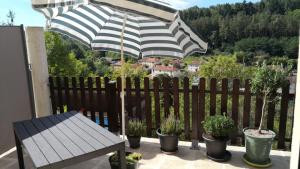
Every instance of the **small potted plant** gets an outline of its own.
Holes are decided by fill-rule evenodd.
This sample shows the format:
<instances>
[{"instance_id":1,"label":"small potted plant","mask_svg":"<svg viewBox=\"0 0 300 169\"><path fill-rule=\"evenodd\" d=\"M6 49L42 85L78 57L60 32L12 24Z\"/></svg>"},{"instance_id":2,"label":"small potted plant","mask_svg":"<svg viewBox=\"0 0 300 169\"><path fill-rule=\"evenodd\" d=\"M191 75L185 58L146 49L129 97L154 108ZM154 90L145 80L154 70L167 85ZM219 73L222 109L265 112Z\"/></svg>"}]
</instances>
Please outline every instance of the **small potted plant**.
<instances>
[{"instance_id":1,"label":"small potted plant","mask_svg":"<svg viewBox=\"0 0 300 169\"><path fill-rule=\"evenodd\" d=\"M272 164L269 156L273 141L275 137L275 132L269 130L264 127L264 122L266 111L265 111L267 103L276 101L276 95L274 95L281 86L285 83L291 69L285 68L282 66L274 66L276 65L269 66L264 63L257 70L254 77L251 82L251 91L259 96L261 95L263 102L262 109L262 113L258 129L252 128L244 128L243 131L245 137L245 141L246 153L243 157L244 162L250 165L257 167L268 167Z\"/></svg>"},{"instance_id":2,"label":"small potted plant","mask_svg":"<svg viewBox=\"0 0 300 169\"><path fill-rule=\"evenodd\" d=\"M136 152L130 153L132 152L126 152L126 168L129 169L135 169L139 168L136 166L138 166L138 162L142 157L143 156L139 153L134 153ZM111 169L119 169L120 164L119 160L118 155L119 154L115 153L109 157L109 164L110 162Z\"/></svg>"},{"instance_id":3,"label":"small potted plant","mask_svg":"<svg viewBox=\"0 0 300 169\"><path fill-rule=\"evenodd\" d=\"M169 154L176 152L178 149L178 137L181 132L181 128L180 121L176 119L172 112L162 123L160 127L156 132L159 138L161 147L161 150L166 153Z\"/></svg>"},{"instance_id":4,"label":"small potted plant","mask_svg":"<svg viewBox=\"0 0 300 169\"><path fill-rule=\"evenodd\" d=\"M234 121L229 117L224 114L225 115L220 115L210 116L205 119L202 123L204 130L204 132L202 136L205 142L206 146L207 153L207 157L215 161L221 162L228 161L231 157L231 153L228 151L226 151L227 143L227 141L231 138L228 136L232 135L236 128L235 129Z\"/></svg>"},{"instance_id":5,"label":"small potted plant","mask_svg":"<svg viewBox=\"0 0 300 169\"><path fill-rule=\"evenodd\" d=\"M129 120L127 130L127 138L129 142L130 147L134 149L140 147L140 142L142 134L145 132L145 127L142 121L137 120L133 119L135 120Z\"/></svg>"}]
</instances>

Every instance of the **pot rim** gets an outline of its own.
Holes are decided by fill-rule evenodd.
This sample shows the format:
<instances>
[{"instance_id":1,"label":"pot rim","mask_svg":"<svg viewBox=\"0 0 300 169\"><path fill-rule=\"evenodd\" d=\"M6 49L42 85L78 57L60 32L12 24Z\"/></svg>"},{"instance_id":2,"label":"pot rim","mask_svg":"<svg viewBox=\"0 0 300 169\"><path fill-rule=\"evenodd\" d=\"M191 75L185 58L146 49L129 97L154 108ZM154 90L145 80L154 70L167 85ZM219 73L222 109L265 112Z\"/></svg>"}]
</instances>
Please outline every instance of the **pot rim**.
<instances>
[{"instance_id":1,"label":"pot rim","mask_svg":"<svg viewBox=\"0 0 300 169\"><path fill-rule=\"evenodd\" d=\"M136 138L141 138L141 136L136 136L126 135L127 137Z\"/></svg>"},{"instance_id":2,"label":"pot rim","mask_svg":"<svg viewBox=\"0 0 300 169\"><path fill-rule=\"evenodd\" d=\"M219 140L226 141L230 140L229 137L225 137L227 138L224 137L223 139L214 138L216 139L211 139L207 137L204 136L208 134L204 133L202 133L202 138L207 139L205 140L212 141Z\"/></svg>"},{"instance_id":3,"label":"pot rim","mask_svg":"<svg viewBox=\"0 0 300 169\"><path fill-rule=\"evenodd\" d=\"M251 129L258 130L255 128L251 128L247 127L243 129L243 134L248 137L260 139L274 139L276 137L276 133L274 131L270 130L262 129L270 132L271 132L271 133L270 137L258 137L251 135L247 134L245 131L249 129Z\"/></svg>"},{"instance_id":4,"label":"pot rim","mask_svg":"<svg viewBox=\"0 0 300 169\"><path fill-rule=\"evenodd\" d=\"M175 134L171 135L167 135L161 134L161 132L159 131L161 131L159 127L156 131L156 134L159 136L174 137L178 137L179 136Z\"/></svg>"}]
</instances>

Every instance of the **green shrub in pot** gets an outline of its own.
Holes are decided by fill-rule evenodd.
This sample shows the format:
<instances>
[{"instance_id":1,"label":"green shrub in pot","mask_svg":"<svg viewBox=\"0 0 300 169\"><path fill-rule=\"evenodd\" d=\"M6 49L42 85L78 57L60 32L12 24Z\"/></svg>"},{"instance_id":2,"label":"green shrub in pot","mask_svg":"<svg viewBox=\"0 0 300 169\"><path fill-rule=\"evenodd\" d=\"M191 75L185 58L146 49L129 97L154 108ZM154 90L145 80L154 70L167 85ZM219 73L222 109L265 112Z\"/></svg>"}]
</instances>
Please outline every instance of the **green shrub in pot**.
<instances>
[{"instance_id":1,"label":"green shrub in pot","mask_svg":"<svg viewBox=\"0 0 300 169\"><path fill-rule=\"evenodd\" d=\"M274 139L276 134L272 131L265 128L264 124L264 120L266 115L266 105L271 102L275 102L277 100L276 95L277 91L281 86L285 85L291 69L287 67L285 67L278 65L268 65L264 62L257 70L254 77L251 81L251 91L259 97L261 97L263 101L262 108L262 113L259 126L257 129L253 128L244 128L243 131L245 137L245 141L246 153L243 157L244 162L252 166L257 167L269 167L271 164L271 160L269 156L272 145Z\"/></svg>"},{"instance_id":2,"label":"green shrub in pot","mask_svg":"<svg viewBox=\"0 0 300 169\"><path fill-rule=\"evenodd\" d=\"M227 142L230 138L230 135L233 135L236 129L236 128L232 119L224 114L225 115L221 115L209 116L202 122L204 132L202 136L206 144L207 154L208 158L212 159L212 160L221 162L223 161L227 161L229 160L231 156L230 152L226 151L227 143Z\"/></svg>"},{"instance_id":3,"label":"green shrub in pot","mask_svg":"<svg viewBox=\"0 0 300 169\"><path fill-rule=\"evenodd\" d=\"M142 156L140 153L130 152L126 152L126 168L129 169L135 169L139 168L137 166L138 161L141 160ZM109 157L109 161L110 163L111 169L119 169L120 162L119 161L118 155L119 154L115 153Z\"/></svg>"},{"instance_id":4,"label":"green shrub in pot","mask_svg":"<svg viewBox=\"0 0 300 169\"><path fill-rule=\"evenodd\" d=\"M162 151L167 153L167 154L176 152L178 148L178 137L182 131L182 126L179 120L175 118L174 114L172 112L161 124L160 129L158 129L156 133L159 136L161 148Z\"/></svg>"},{"instance_id":5,"label":"green shrub in pot","mask_svg":"<svg viewBox=\"0 0 300 169\"><path fill-rule=\"evenodd\" d=\"M131 119L133 120L129 120L127 128L127 137L131 148L139 148L140 146L140 141L141 137L145 131L145 126L143 122L139 120L135 119Z\"/></svg>"}]
</instances>

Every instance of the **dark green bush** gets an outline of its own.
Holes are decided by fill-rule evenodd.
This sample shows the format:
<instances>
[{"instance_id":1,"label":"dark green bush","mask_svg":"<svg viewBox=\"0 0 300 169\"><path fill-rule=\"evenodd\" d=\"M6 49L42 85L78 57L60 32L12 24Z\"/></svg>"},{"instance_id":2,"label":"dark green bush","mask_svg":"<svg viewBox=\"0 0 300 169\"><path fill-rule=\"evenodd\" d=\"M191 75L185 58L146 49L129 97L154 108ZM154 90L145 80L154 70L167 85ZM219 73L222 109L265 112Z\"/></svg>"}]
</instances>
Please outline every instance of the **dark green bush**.
<instances>
[{"instance_id":1,"label":"dark green bush","mask_svg":"<svg viewBox=\"0 0 300 169\"><path fill-rule=\"evenodd\" d=\"M205 133L212 136L213 137L229 137L234 131L235 133L236 126L235 128L234 122L232 119L224 114L225 115L220 115L210 116L205 119L202 123Z\"/></svg>"}]
</instances>

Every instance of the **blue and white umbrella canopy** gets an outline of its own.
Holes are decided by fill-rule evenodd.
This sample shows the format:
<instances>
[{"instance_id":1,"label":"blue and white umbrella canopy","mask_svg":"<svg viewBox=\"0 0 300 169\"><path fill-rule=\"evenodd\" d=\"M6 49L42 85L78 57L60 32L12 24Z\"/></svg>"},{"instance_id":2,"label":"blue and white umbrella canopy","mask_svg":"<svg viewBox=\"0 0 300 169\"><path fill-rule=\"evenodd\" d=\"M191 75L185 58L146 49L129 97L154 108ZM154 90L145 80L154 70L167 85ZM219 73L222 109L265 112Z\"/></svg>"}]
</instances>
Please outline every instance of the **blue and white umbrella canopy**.
<instances>
[{"instance_id":1,"label":"blue and white umbrella canopy","mask_svg":"<svg viewBox=\"0 0 300 169\"><path fill-rule=\"evenodd\" d=\"M49 29L66 35L78 40L96 50L121 52L121 48L120 41L124 17L127 16L127 20L125 25L124 40L124 53L134 57L161 56L182 57L190 55L196 52L201 53L205 53L207 49L207 43L203 42L181 19L176 10L166 3L162 1L150 0L96 0L81 2L74 0L69 1L55 0L46 0L47 2L38 1L38 4L33 1L33 7L44 14L48 20L48 27Z\"/></svg>"}]
</instances>

